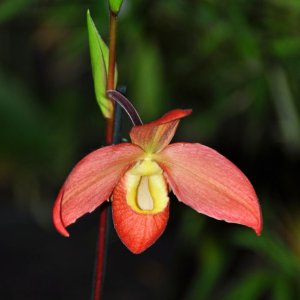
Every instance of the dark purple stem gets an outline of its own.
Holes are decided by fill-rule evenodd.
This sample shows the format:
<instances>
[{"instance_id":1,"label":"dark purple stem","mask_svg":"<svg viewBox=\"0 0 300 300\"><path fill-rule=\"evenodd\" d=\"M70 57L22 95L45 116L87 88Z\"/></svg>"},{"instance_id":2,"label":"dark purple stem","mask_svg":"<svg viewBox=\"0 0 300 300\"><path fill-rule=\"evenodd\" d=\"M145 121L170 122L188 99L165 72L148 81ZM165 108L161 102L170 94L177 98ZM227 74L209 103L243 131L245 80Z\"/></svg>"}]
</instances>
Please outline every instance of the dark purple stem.
<instances>
[{"instance_id":1,"label":"dark purple stem","mask_svg":"<svg viewBox=\"0 0 300 300\"><path fill-rule=\"evenodd\" d=\"M108 90L107 93L108 97L113 100L117 102L125 111L128 115L132 122L134 126L143 125L142 121L137 111L130 101L123 95L119 92L115 90Z\"/></svg>"}]
</instances>

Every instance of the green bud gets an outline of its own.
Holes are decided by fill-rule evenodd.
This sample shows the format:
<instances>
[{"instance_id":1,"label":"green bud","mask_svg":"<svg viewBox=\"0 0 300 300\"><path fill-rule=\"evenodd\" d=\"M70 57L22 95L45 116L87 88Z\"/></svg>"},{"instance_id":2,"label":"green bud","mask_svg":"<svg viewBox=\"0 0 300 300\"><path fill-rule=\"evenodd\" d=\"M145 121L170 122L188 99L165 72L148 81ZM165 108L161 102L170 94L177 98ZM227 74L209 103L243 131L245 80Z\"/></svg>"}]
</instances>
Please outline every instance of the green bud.
<instances>
[{"instance_id":1,"label":"green bud","mask_svg":"<svg viewBox=\"0 0 300 300\"><path fill-rule=\"evenodd\" d=\"M119 12L123 2L123 0L109 0L109 5L110 9L113 13L117 15Z\"/></svg>"}]
</instances>

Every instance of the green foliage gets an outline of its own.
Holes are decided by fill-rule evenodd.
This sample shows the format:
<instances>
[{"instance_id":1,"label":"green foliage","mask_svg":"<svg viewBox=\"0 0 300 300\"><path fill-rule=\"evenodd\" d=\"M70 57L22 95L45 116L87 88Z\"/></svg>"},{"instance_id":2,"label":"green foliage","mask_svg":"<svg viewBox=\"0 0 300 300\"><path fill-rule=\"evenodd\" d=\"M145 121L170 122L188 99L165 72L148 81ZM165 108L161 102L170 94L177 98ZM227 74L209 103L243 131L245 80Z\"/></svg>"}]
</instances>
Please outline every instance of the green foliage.
<instances>
[{"instance_id":1,"label":"green foliage","mask_svg":"<svg viewBox=\"0 0 300 300\"><path fill-rule=\"evenodd\" d=\"M210 299L210 298L214 291L215 287L222 276L225 269L226 269L229 258L228 254L226 255L223 250L219 243L214 239L208 237L201 240L201 246L196 247L198 254L198 264L202 266L202 268L198 269L188 293L186 297L187 300L200 299Z\"/></svg>"},{"instance_id":2,"label":"green foliage","mask_svg":"<svg viewBox=\"0 0 300 300\"><path fill-rule=\"evenodd\" d=\"M146 120L150 120L155 118L155 116L159 115L162 105L160 104L162 97L164 80L162 72L162 64L160 55L156 45L149 43L145 42L141 42L141 44L136 47L135 51L134 60L132 64L133 68L137 71L135 71L138 76L135 75L132 79L132 83L135 88L132 94L133 99L136 99L136 107L141 113L142 117ZM164 104L165 106L168 104L168 100L166 99ZM149 80L149 78L156 78L156 80Z\"/></svg>"},{"instance_id":3,"label":"green foliage","mask_svg":"<svg viewBox=\"0 0 300 300\"><path fill-rule=\"evenodd\" d=\"M224 299L226 300L239 299L247 300L258 299L262 298L262 297L267 290L269 286L270 282L270 274L265 271L256 271L249 274L238 280L231 292L228 293Z\"/></svg>"},{"instance_id":4,"label":"green foliage","mask_svg":"<svg viewBox=\"0 0 300 300\"><path fill-rule=\"evenodd\" d=\"M32 0L3 0L0 4L0 24L13 18L17 15L21 13L22 13L22 11L28 7L28 5L32 3L34 1Z\"/></svg>"},{"instance_id":5,"label":"green foliage","mask_svg":"<svg viewBox=\"0 0 300 300\"><path fill-rule=\"evenodd\" d=\"M89 38L90 52L95 92L97 101L102 112L105 118L110 118L112 115L113 109L111 101L107 98L106 93L107 83L108 65L109 53L108 49L106 45L99 34L90 14L89 9L87 12L87 22Z\"/></svg>"}]
</instances>

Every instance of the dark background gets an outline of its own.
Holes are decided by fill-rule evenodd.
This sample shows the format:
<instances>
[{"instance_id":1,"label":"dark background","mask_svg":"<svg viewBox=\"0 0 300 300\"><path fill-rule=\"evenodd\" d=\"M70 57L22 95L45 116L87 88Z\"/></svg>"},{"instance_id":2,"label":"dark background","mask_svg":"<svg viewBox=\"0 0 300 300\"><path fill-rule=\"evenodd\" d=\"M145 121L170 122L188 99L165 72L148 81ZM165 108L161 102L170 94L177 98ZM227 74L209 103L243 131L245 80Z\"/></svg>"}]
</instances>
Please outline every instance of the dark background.
<instances>
[{"instance_id":1,"label":"dark background","mask_svg":"<svg viewBox=\"0 0 300 300\"><path fill-rule=\"evenodd\" d=\"M154 120L172 108L193 108L193 114L181 122L175 141L200 142L216 149L230 159L245 172L255 187L261 203L264 219L264 231L259 238L248 228L214 220L199 214L172 198L170 220L166 231L156 244L141 255L132 255L121 243L111 227L108 251L104 300L165 299L169 300L222 299L300 299L300 178L299 174L300 164L300 4L299 0L125 0L118 24L118 53L119 83L128 86L128 96L136 106L145 122ZM70 227L71 239L62 238L54 229L51 220L52 207L58 190L74 164L85 155L104 144L104 120L95 101L89 56L86 22L86 9L90 9L101 34L107 41L108 21L107 4L105 0L92 1L74 0L0 0L0 266L0 300L21 299L90 299L93 276L99 209ZM129 121L125 116L123 136L128 137Z\"/></svg>"}]
</instances>

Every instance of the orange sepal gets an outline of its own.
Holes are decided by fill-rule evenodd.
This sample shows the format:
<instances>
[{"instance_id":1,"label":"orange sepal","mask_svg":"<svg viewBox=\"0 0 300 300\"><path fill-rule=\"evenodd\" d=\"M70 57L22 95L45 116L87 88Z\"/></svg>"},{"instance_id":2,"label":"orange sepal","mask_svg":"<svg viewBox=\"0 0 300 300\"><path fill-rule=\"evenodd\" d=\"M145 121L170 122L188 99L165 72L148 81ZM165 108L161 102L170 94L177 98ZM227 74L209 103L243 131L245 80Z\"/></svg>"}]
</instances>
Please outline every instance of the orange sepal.
<instances>
[{"instance_id":1,"label":"orange sepal","mask_svg":"<svg viewBox=\"0 0 300 300\"><path fill-rule=\"evenodd\" d=\"M190 109L175 109L165 114L164 116L157 120L144 125L134 126L130 132L130 136L132 143L137 145L147 152L153 153L158 152L167 146L171 141L174 135L178 125L181 118L185 117L191 114L192 110Z\"/></svg>"},{"instance_id":2,"label":"orange sepal","mask_svg":"<svg viewBox=\"0 0 300 300\"><path fill-rule=\"evenodd\" d=\"M144 251L152 245L162 234L166 227L169 216L169 203L163 211L155 214L138 213L131 209L126 200L126 174L116 187L113 193L112 206L112 211L114 226L121 240L128 249L135 254L138 254Z\"/></svg>"}]
</instances>

